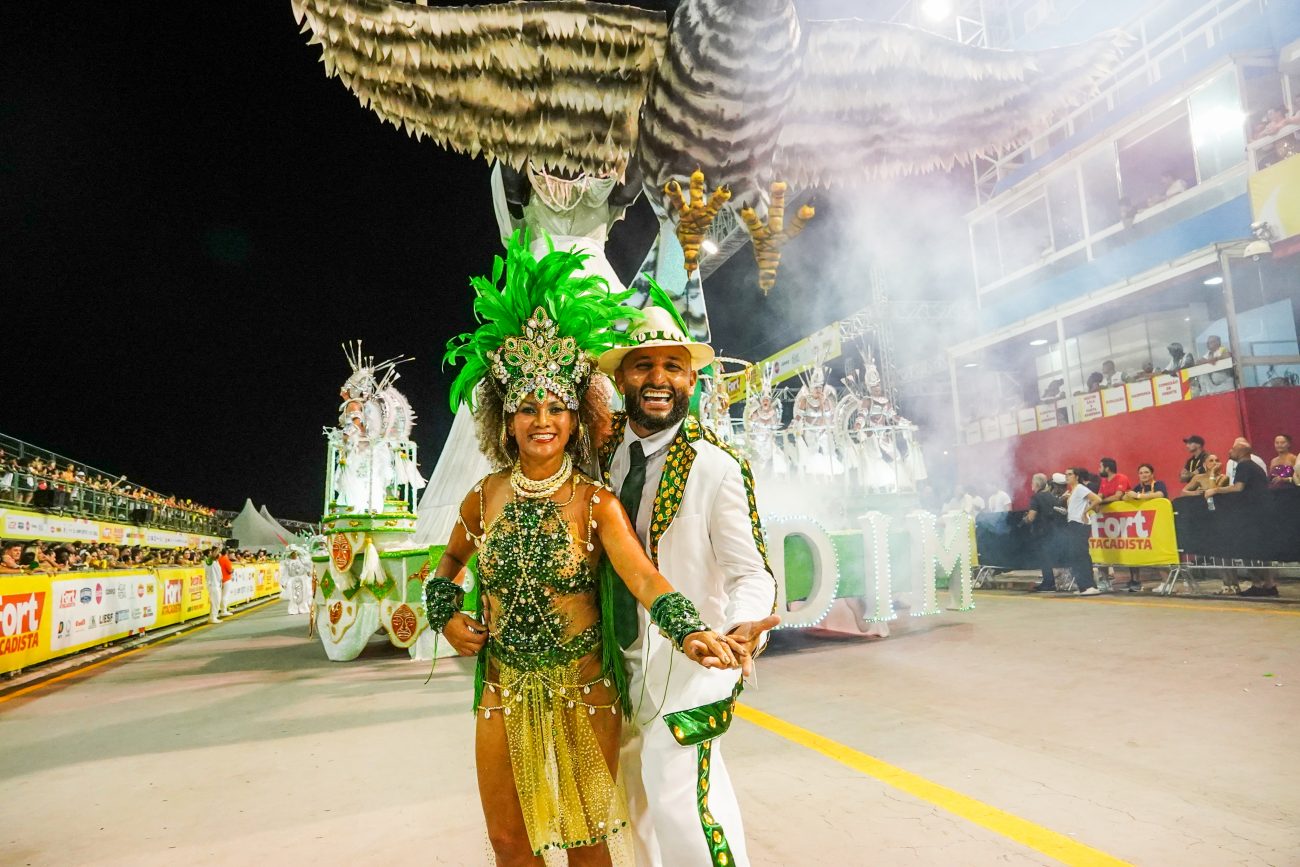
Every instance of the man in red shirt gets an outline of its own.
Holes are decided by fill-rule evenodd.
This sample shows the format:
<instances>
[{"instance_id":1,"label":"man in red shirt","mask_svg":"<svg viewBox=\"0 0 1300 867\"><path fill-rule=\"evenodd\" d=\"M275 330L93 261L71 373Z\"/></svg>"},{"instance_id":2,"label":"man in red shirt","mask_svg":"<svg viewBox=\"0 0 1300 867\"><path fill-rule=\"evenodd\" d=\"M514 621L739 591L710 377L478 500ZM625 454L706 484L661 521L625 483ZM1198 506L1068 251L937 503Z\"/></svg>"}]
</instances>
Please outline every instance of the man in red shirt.
<instances>
[{"instance_id":1,"label":"man in red shirt","mask_svg":"<svg viewBox=\"0 0 1300 867\"><path fill-rule=\"evenodd\" d=\"M1124 494L1132 488L1131 482L1127 476L1117 472L1117 463L1113 458L1103 457L1099 463L1100 486L1098 491L1103 503L1116 502L1122 499Z\"/></svg>"},{"instance_id":2,"label":"man in red shirt","mask_svg":"<svg viewBox=\"0 0 1300 867\"><path fill-rule=\"evenodd\" d=\"M228 606L229 584L233 576L233 566L227 552L223 550L218 559L222 577L220 607L219 616L230 616L230 611Z\"/></svg>"}]
</instances>

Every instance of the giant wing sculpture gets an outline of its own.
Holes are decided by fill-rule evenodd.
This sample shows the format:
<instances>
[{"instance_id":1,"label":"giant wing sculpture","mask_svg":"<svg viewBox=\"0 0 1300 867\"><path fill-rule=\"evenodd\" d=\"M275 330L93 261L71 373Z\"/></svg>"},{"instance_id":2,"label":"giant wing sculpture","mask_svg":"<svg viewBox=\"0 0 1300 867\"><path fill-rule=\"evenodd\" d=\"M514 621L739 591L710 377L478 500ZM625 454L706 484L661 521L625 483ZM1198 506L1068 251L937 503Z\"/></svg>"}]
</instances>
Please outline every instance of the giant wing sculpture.
<instances>
[{"instance_id":1,"label":"giant wing sculpture","mask_svg":"<svg viewBox=\"0 0 1300 867\"><path fill-rule=\"evenodd\" d=\"M367 108L417 138L427 137L443 147L522 170L527 163L559 172L623 175L635 146L638 117L651 76L663 56L668 26L663 13L578 0L547 0L446 8L383 0L293 0L294 12L313 44L321 44L326 73L340 78Z\"/></svg>"},{"instance_id":2,"label":"giant wing sculpture","mask_svg":"<svg viewBox=\"0 0 1300 867\"><path fill-rule=\"evenodd\" d=\"M764 291L774 285L781 249L814 214L806 205L785 216L788 194L941 168L1017 142L1089 96L1117 59L1126 39L1117 33L1065 48L1026 52L977 48L902 25L852 19L825 21L800 19L794 0L680 0L670 26L661 12L580 0L541 0L458 7L432 7L393 0L292 0L299 21L323 49L326 71L341 78L365 105L409 133L522 172L645 181L645 192L682 244L687 272L698 270L700 250L722 211L740 216L725 221L753 239Z\"/></svg>"},{"instance_id":3,"label":"giant wing sculpture","mask_svg":"<svg viewBox=\"0 0 1300 867\"><path fill-rule=\"evenodd\" d=\"M1126 39L1111 32L1081 44L1040 51L1011 51L970 46L908 26L872 21L850 19L804 22L802 72L785 116L772 174L796 187L830 187L948 168L981 154L1013 146L1083 101L1116 63Z\"/></svg>"}]
</instances>

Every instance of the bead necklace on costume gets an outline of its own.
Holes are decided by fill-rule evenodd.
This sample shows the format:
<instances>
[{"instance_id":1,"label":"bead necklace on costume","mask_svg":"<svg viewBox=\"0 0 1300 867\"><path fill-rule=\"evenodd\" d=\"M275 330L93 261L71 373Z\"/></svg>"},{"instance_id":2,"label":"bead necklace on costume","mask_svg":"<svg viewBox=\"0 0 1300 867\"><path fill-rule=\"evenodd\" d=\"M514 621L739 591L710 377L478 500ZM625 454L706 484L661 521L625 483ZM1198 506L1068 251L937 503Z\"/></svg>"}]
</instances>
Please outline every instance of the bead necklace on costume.
<instances>
[{"instance_id":1,"label":"bead necklace on costume","mask_svg":"<svg viewBox=\"0 0 1300 867\"><path fill-rule=\"evenodd\" d=\"M529 479L523 472L521 465L517 460L511 472L510 483L516 495L526 499L548 499L560 490L569 479L573 471L572 457L565 451L560 469L554 474L544 479L538 480Z\"/></svg>"}]
</instances>

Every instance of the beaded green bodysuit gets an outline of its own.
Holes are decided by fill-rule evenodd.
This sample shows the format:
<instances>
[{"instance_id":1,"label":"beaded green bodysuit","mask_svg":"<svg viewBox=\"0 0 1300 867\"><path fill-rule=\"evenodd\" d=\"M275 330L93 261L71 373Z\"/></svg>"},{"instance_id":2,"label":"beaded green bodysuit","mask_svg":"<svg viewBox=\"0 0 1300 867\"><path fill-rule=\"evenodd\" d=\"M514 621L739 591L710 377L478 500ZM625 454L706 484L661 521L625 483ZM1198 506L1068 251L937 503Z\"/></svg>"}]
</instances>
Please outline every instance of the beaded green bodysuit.
<instances>
[{"instance_id":1,"label":"beaded green bodysuit","mask_svg":"<svg viewBox=\"0 0 1300 867\"><path fill-rule=\"evenodd\" d=\"M607 840L616 864L631 856L615 850L628 846L626 805L595 733L613 733L615 747L624 680L617 643L605 637L613 624L602 603L613 570L593 565L594 552L592 507L609 489L578 474L552 499L508 499L480 536L465 528L477 547L483 619L490 635L478 663L475 706L483 725L500 718L505 729L519 800L534 852L588 845ZM483 483L479 483L480 515L488 515Z\"/></svg>"}]
</instances>

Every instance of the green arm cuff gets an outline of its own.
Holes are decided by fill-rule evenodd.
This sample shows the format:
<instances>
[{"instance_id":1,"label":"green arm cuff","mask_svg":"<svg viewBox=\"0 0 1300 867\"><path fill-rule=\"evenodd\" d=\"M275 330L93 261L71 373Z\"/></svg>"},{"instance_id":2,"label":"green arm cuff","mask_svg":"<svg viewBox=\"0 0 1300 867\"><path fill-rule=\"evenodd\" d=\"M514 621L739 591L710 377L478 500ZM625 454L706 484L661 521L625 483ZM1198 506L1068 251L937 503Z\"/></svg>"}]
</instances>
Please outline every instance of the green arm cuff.
<instances>
[{"instance_id":1,"label":"green arm cuff","mask_svg":"<svg viewBox=\"0 0 1300 867\"><path fill-rule=\"evenodd\" d=\"M434 632L441 632L452 617L463 608L464 590L454 582L445 578L429 577L424 581L423 590L426 616L430 627Z\"/></svg>"},{"instance_id":2,"label":"green arm cuff","mask_svg":"<svg viewBox=\"0 0 1300 867\"><path fill-rule=\"evenodd\" d=\"M650 613L651 619L659 628L662 634L670 640L677 649L681 651L685 637L695 632L708 631L710 627L702 621L696 608L690 600L678 591L660 595L651 606Z\"/></svg>"}]
</instances>

